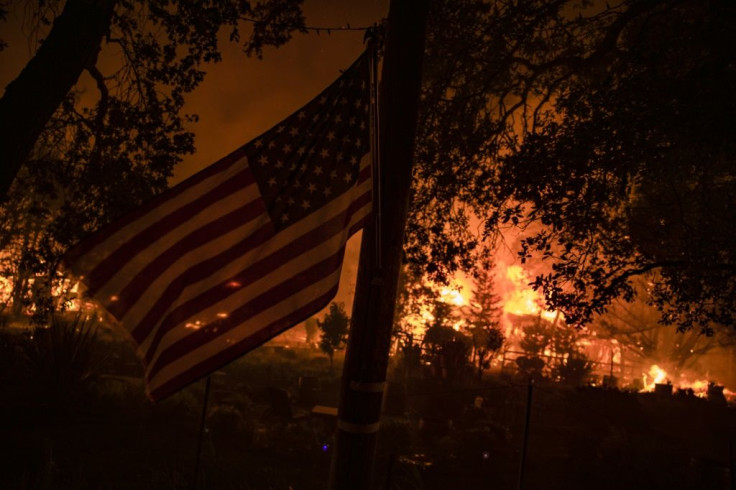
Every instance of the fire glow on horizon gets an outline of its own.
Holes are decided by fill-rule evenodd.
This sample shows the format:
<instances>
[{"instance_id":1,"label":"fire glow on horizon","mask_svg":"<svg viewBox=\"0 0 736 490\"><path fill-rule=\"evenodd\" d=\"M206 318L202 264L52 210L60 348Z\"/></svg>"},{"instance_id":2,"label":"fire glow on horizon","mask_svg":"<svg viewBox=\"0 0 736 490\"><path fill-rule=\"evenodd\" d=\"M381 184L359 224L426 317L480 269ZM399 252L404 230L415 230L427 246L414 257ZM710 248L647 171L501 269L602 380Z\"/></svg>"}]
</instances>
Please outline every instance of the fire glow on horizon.
<instances>
[{"instance_id":1,"label":"fire glow on horizon","mask_svg":"<svg viewBox=\"0 0 736 490\"><path fill-rule=\"evenodd\" d=\"M542 294L531 287L531 274L520 265L514 264L510 265L500 262L496 266L494 277L495 292L499 295L502 312L502 328L513 350L524 333L512 326L512 318L522 316L537 316L550 323L558 325L565 319L561 312L546 310ZM672 383L674 388L681 390L691 390L694 395L703 398L707 396L709 383L708 376L689 371L681 372L674 369L668 372L665 367L666 363L657 362L641 370L639 381L630 378L629 382L640 383L640 392L654 392L657 384ZM448 285L439 290L442 301L458 308L472 307L472 280L460 275ZM615 339L600 339L593 330L589 335L579 339L577 343L584 352L604 351L609 352L615 365L621 365L624 346ZM415 337L420 339L427 324L434 319L430 311L423 311L421 321L415 324ZM723 393L730 399L736 396L733 392L726 388ZM452 326L456 330L460 330L465 322L461 320ZM543 355L552 356L557 354L548 348ZM608 369L598 369L602 373Z\"/></svg>"},{"instance_id":2,"label":"fire glow on horizon","mask_svg":"<svg viewBox=\"0 0 736 490\"><path fill-rule=\"evenodd\" d=\"M499 305L502 311L501 328L507 340L509 350L519 350L518 342L524 335L514 318L526 316L538 317L561 328L566 328L560 321L564 318L560 312L546 310L541 294L530 286L531 273L520 265L498 262L494 272L494 289L500 300ZM668 368L666 359L651 359L655 362L647 368L642 368L639 375L632 373L633 379L627 379L643 393L655 391L656 385L669 384L680 390L691 390L694 395L703 398L707 397L710 379L709 374ZM460 331L468 327L467 320L463 318L469 309L475 306L472 300L474 285L471 279L460 275L445 286L429 285L435 287L441 301L453 307L457 316L452 325L453 330ZM581 350L588 353L591 359L595 359L595 352L609 352L608 360L617 366L621 365L624 346L615 339L605 339L597 337L594 331L578 339L577 344ZM78 284L73 285L68 282L54 290L56 295L67 298L63 308L67 311L98 311L95 305L82 299ZM434 318L429 307L420 308L419 315L408 319L415 339L421 339ZM0 296L6 303L12 298L12 284L10 280L0 277ZM723 393L729 399L736 398L736 393L724 387ZM543 354L552 357L559 355L547 348ZM188 324L187 328L200 329L199 321L197 324ZM218 313L219 318L226 317L226 312ZM597 368L602 373L609 370ZM236 284L227 284L232 288ZM32 309L26 313L32 314Z\"/></svg>"},{"instance_id":3,"label":"fire glow on horizon","mask_svg":"<svg viewBox=\"0 0 736 490\"><path fill-rule=\"evenodd\" d=\"M563 318L561 314L555 311L545 310L542 295L528 284L531 282L530 274L519 265L508 265L500 263L495 267L494 281L495 291L499 296L500 300L499 304L503 313L502 328L508 336L511 328L510 315L521 316L525 315L540 316L545 320L552 322ZM427 280L428 285L437 287L441 301L460 310L475 306L472 300L474 286L471 279L460 274L447 285L440 287ZM417 338L421 338L429 323L433 321L434 317L428 307L422 309L419 315L406 320L413 328L413 335ZM453 324L453 329L459 331L466 322L462 318Z\"/></svg>"},{"instance_id":4,"label":"fire glow on horizon","mask_svg":"<svg viewBox=\"0 0 736 490\"><path fill-rule=\"evenodd\" d=\"M649 372L642 373L643 388L639 392L654 392L657 385L669 385L680 390L691 390L693 395L700 398L705 398L709 396L709 387L712 383L705 379L694 379L686 374L682 374L672 381L668 372L657 364L650 365ZM723 394L728 399L732 399L736 398L736 393L724 387Z\"/></svg>"}]
</instances>

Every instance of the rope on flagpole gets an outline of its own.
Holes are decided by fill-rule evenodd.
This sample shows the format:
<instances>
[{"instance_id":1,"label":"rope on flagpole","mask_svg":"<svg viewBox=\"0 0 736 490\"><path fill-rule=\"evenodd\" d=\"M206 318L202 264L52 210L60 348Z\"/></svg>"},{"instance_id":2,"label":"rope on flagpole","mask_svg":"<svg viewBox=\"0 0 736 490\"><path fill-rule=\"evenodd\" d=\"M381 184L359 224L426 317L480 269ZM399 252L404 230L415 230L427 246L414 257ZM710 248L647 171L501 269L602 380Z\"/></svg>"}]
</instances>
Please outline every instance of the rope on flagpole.
<instances>
[{"instance_id":1,"label":"rope on flagpole","mask_svg":"<svg viewBox=\"0 0 736 490\"><path fill-rule=\"evenodd\" d=\"M381 271L382 267L382 235L381 231L382 209L380 151L380 125L378 95L378 57L379 45L382 35L382 26L377 24L367 31L365 37L369 44L370 54L370 114L371 152L373 175L373 186L374 194L373 198L375 231L375 250L376 270Z\"/></svg>"}]
</instances>

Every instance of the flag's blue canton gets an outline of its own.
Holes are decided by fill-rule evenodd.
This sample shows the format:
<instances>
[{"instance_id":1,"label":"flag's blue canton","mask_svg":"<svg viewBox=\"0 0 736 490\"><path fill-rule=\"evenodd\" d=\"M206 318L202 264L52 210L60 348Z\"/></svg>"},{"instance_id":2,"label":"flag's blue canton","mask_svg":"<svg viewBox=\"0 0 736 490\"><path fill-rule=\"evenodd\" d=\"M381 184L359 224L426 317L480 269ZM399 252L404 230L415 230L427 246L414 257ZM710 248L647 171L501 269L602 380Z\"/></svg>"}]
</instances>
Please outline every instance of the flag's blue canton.
<instances>
[{"instance_id":1,"label":"flag's blue canton","mask_svg":"<svg viewBox=\"0 0 736 490\"><path fill-rule=\"evenodd\" d=\"M276 230L280 230L301 219L352 187L357 182L360 160L369 150L368 108L369 104L368 57L363 55L337 80L317 97L293 115L249 144L245 152Z\"/></svg>"}]
</instances>

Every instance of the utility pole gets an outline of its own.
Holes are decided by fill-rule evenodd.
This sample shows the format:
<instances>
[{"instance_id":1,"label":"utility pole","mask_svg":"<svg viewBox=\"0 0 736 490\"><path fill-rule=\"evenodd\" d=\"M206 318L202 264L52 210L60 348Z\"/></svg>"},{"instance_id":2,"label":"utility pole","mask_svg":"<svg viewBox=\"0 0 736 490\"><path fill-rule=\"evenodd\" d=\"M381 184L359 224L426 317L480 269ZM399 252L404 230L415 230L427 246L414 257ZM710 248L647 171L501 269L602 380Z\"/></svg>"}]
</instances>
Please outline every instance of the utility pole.
<instances>
[{"instance_id":1,"label":"utility pole","mask_svg":"<svg viewBox=\"0 0 736 490\"><path fill-rule=\"evenodd\" d=\"M379 193L374 198L374 211L383 210L380 225L374 220L364 228L355 297L342 380L342 387L335 452L332 461L329 488L333 490L366 490L370 488L387 370L398 276L401 264L405 225L408 209L421 74L421 65L424 48L425 24L430 0L392 0L390 4L379 104L380 114L380 163L382 170L377 176Z\"/></svg>"}]
</instances>

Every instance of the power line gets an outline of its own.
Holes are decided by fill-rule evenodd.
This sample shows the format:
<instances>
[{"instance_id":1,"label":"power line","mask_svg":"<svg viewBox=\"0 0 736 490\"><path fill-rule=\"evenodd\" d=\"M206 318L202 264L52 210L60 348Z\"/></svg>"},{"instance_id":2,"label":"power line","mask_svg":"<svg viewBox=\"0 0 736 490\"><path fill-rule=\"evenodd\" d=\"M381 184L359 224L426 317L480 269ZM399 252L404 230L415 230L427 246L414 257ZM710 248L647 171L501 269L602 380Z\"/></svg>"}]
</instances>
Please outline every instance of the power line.
<instances>
[{"instance_id":1,"label":"power line","mask_svg":"<svg viewBox=\"0 0 736 490\"><path fill-rule=\"evenodd\" d=\"M301 26L298 30L315 32L318 34L325 31L329 36L332 32L347 31L367 31L376 27L375 25L369 26L363 26L355 27L347 23L343 26L328 27L308 26ZM252 23L265 22L261 20L245 17L240 17L241 20ZM287 27L292 26L292 24L270 24L277 27Z\"/></svg>"}]
</instances>

